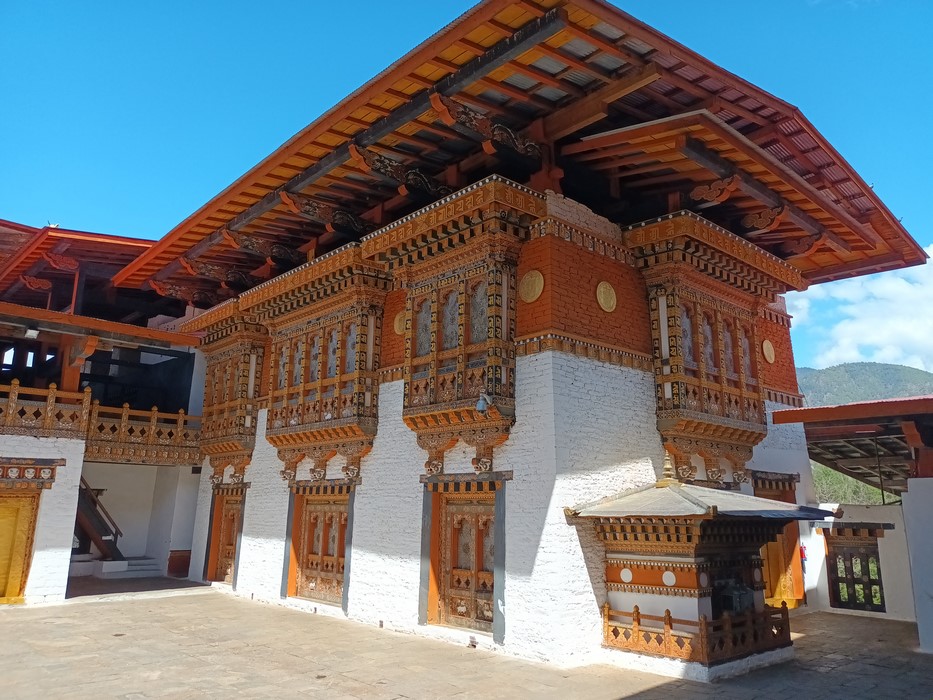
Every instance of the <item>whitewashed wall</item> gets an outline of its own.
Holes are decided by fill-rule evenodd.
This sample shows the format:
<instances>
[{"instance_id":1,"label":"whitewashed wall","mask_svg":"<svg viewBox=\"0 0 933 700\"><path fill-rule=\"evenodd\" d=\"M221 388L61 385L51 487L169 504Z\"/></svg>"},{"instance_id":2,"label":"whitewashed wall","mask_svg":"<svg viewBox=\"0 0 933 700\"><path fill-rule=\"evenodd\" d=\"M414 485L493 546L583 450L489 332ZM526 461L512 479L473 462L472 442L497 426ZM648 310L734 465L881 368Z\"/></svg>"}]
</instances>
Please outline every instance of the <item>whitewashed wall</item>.
<instances>
[{"instance_id":1,"label":"whitewashed wall","mask_svg":"<svg viewBox=\"0 0 933 700\"><path fill-rule=\"evenodd\" d=\"M772 412L785 409L789 406L772 402L765 402L767 417L767 435L754 449L752 459L747 463L747 468L756 470L790 474L799 473L801 477L796 489L797 503L815 505L815 497L811 467L807 450L805 432L802 424L773 425ZM746 492L753 492L749 484Z\"/></svg>"},{"instance_id":2,"label":"whitewashed wall","mask_svg":"<svg viewBox=\"0 0 933 700\"><path fill-rule=\"evenodd\" d=\"M189 570L189 579L197 581L205 581L204 570L207 554L207 547L210 528L210 512L212 496L212 485L210 481L211 471L209 460L205 458L202 465L201 473L198 480L195 511L191 544L191 556Z\"/></svg>"},{"instance_id":3,"label":"whitewashed wall","mask_svg":"<svg viewBox=\"0 0 933 700\"><path fill-rule=\"evenodd\" d=\"M57 468L56 480L50 489L42 490L34 538L32 559L25 590L26 603L62 601L65 596L76 515L77 498L84 453L84 440L3 435L0 446L0 456L14 458L65 459L65 465Z\"/></svg>"},{"instance_id":4,"label":"whitewashed wall","mask_svg":"<svg viewBox=\"0 0 933 700\"><path fill-rule=\"evenodd\" d=\"M155 488L159 467L146 465L132 465L92 462L84 463L83 475L92 489L106 489L99 499L110 514L123 533L118 542L119 550L127 557L146 556L149 543L149 528Z\"/></svg>"},{"instance_id":5,"label":"whitewashed wall","mask_svg":"<svg viewBox=\"0 0 933 700\"><path fill-rule=\"evenodd\" d=\"M933 546L931 536L933 530L933 478L916 478L908 480L908 489L903 498L903 510L908 544L910 552L910 569L913 585L916 618L918 625L921 651L933 654Z\"/></svg>"},{"instance_id":6,"label":"whitewashed wall","mask_svg":"<svg viewBox=\"0 0 933 700\"><path fill-rule=\"evenodd\" d=\"M833 608L830 604L826 563L825 539L812 528L806 545L808 554L807 567L808 580L814 581L816 585L807 591L808 608L858 615L909 621L915 621L914 597L910 571L907 536L901 504L868 506L842 504L843 517L834 520L838 522L889 523L894 525L894 529L885 531L884 536L878 540L879 555L886 610L882 613ZM823 503L820 507L834 512L839 505ZM802 533L809 527L802 523L801 529Z\"/></svg>"},{"instance_id":7,"label":"whitewashed wall","mask_svg":"<svg viewBox=\"0 0 933 700\"><path fill-rule=\"evenodd\" d=\"M175 499L175 507L170 536L170 550L191 550L199 491L200 475L192 473L192 469L186 466L178 469L178 484Z\"/></svg>"},{"instance_id":8,"label":"whitewashed wall","mask_svg":"<svg viewBox=\"0 0 933 700\"><path fill-rule=\"evenodd\" d=\"M257 435L252 460L246 472L246 480L250 485L246 495L243 525L235 591L240 595L262 600L276 600L280 599L285 548L288 501L290 494L287 483L279 476L284 464L278 459L276 449L264 438L267 418L267 409L259 411L257 422Z\"/></svg>"},{"instance_id":9,"label":"whitewashed wall","mask_svg":"<svg viewBox=\"0 0 933 700\"><path fill-rule=\"evenodd\" d=\"M166 571L168 556L171 546L171 531L175 513L179 471L178 467L161 466L156 468L156 478L154 483L151 514L147 536L146 555L155 559L161 567L163 575Z\"/></svg>"}]
</instances>

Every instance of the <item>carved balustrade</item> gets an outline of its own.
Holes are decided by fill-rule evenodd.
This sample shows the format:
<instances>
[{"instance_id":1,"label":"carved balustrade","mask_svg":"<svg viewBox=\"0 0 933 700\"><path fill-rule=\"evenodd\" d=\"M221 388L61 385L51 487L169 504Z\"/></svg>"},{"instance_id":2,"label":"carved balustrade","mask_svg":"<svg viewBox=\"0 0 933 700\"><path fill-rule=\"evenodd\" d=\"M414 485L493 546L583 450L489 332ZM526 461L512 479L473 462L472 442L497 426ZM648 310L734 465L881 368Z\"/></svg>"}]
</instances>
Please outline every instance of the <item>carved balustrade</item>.
<instances>
[{"instance_id":1,"label":"carved balustrade","mask_svg":"<svg viewBox=\"0 0 933 700\"><path fill-rule=\"evenodd\" d=\"M89 415L91 407L91 395L89 387L83 393L59 391L54 383L47 389L37 389L21 387L19 381L15 379L8 385L0 385L0 433L46 437L61 437L83 439L87 433Z\"/></svg>"},{"instance_id":2,"label":"carved balustrade","mask_svg":"<svg viewBox=\"0 0 933 700\"><path fill-rule=\"evenodd\" d=\"M125 463L167 465L199 465L201 460L200 441L201 416L188 416L184 410L173 413L160 412L155 406L149 411L130 410L127 403L121 409L101 406L95 399L90 414L85 455L85 460Z\"/></svg>"},{"instance_id":3,"label":"carved balustrade","mask_svg":"<svg viewBox=\"0 0 933 700\"><path fill-rule=\"evenodd\" d=\"M766 607L762 612L751 611L736 615L725 614L719 619L710 621L704 615L698 620L674 619L668 609L663 616L644 615L636 605L632 611L611 610L607 602L603 607L604 646L631 652L676 659L708 665L742 658L754 654L791 646L788 610L785 603L781 608Z\"/></svg>"}]
</instances>

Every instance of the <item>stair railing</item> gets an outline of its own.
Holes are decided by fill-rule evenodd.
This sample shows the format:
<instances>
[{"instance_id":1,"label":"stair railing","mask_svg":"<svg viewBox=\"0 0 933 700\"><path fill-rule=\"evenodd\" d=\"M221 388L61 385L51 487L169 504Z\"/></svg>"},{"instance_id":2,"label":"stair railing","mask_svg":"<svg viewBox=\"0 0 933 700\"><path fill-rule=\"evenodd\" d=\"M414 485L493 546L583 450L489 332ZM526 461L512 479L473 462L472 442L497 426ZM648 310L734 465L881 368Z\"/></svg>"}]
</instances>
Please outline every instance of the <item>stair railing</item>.
<instances>
[{"instance_id":1,"label":"stair railing","mask_svg":"<svg viewBox=\"0 0 933 700\"><path fill-rule=\"evenodd\" d=\"M93 505L106 521L114 534L114 545L123 534L121 530L100 500L95 489L92 489L89 484L83 476L81 476L81 487L84 489Z\"/></svg>"}]
</instances>

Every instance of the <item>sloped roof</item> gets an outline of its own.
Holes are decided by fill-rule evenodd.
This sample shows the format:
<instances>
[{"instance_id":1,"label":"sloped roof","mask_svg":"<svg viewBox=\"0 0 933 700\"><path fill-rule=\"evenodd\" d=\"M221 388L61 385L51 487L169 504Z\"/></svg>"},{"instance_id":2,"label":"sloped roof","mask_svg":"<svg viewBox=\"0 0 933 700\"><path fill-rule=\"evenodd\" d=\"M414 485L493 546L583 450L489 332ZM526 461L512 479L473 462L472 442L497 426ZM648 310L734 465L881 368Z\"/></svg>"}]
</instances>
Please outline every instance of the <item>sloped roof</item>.
<instances>
[{"instance_id":1,"label":"sloped roof","mask_svg":"<svg viewBox=\"0 0 933 700\"><path fill-rule=\"evenodd\" d=\"M631 517L710 517L761 518L793 520L818 520L833 516L830 512L807 506L785 503L748 495L735 491L721 490L674 482L646 487L614 496L589 504L584 504L570 508L573 513L581 517L604 518Z\"/></svg>"}]
</instances>

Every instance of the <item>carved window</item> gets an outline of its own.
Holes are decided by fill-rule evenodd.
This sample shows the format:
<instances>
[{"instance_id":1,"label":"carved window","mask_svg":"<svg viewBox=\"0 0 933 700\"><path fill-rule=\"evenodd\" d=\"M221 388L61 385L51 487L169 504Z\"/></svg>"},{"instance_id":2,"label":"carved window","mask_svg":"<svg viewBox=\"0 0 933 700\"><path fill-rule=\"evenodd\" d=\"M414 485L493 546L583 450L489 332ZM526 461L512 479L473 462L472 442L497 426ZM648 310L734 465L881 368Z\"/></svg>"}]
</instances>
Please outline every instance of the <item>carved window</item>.
<instances>
[{"instance_id":1,"label":"carved window","mask_svg":"<svg viewBox=\"0 0 933 700\"><path fill-rule=\"evenodd\" d=\"M470 298L470 326L469 330L470 336L470 343L473 344L486 341L488 337L488 300L487 287L485 281L475 285L471 291Z\"/></svg>"},{"instance_id":2,"label":"carved window","mask_svg":"<svg viewBox=\"0 0 933 700\"><path fill-rule=\"evenodd\" d=\"M431 346L431 304L429 299L424 299L417 308L415 328L415 356L420 357L430 354Z\"/></svg>"},{"instance_id":3,"label":"carved window","mask_svg":"<svg viewBox=\"0 0 933 700\"><path fill-rule=\"evenodd\" d=\"M303 338L300 338L295 341L295 349L293 358L292 373L292 385L296 386L302 383L302 376L304 357L304 345Z\"/></svg>"},{"instance_id":4,"label":"carved window","mask_svg":"<svg viewBox=\"0 0 933 700\"><path fill-rule=\"evenodd\" d=\"M746 328L740 328L739 332L741 357L743 370L747 381L754 381L753 367L750 343L750 336Z\"/></svg>"},{"instance_id":5,"label":"carved window","mask_svg":"<svg viewBox=\"0 0 933 700\"><path fill-rule=\"evenodd\" d=\"M718 373L719 369L719 364L716 351L714 324L708 315L703 314L703 349L705 366L706 372Z\"/></svg>"},{"instance_id":6,"label":"carved window","mask_svg":"<svg viewBox=\"0 0 933 700\"><path fill-rule=\"evenodd\" d=\"M684 362L687 367L696 367L696 357L694 348L695 338L694 326L692 316L686 307L681 307L682 350Z\"/></svg>"},{"instance_id":7,"label":"carved window","mask_svg":"<svg viewBox=\"0 0 933 700\"><path fill-rule=\"evenodd\" d=\"M317 382L319 378L320 346L320 336L316 335L311 337L309 344L310 348L309 367L308 375L309 377L309 382Z\"/></svg>"},{"instance_id":8,"label":"carved window","mask_svg":"<svg viewBox=\"0 0 933 700\"><path fill-rule=\"evenodd\" d=\"M737 375L737 370L735 354L734 339L734 331L731 324L725 323L723 331L723 341L724 369L727 374L731 376Z\"/></svg>"},{"instance_id":9,"label":"carved window","mask_svg":"<svg viewBox=\"0 0 933 700\"><path fill-rule=\"evenodd\" d=\"M337 370L338 336L337 329L331 329L327 335L328 340L327 345L327 378L332 378L336 376Z\"/></svg>"},{"instance_id":10,"label":"carved window","mask_svg":"<svg viewBox=\"0 0 933 700\"><path fill-rule=\"evenodd\" d=\"M279 348L276 380L278 389L284 389L286 381L286 372L288 357L288 348L286 344L282 343Z\"/></svg>"},{"instance_id":11,"label":"carved window","mask_svg":"<svg viewBox=\"0 0 933 700\"><path fill-rule=\"evenodd\" d=\"M459 321L457 291L453 290L448 294L444 300L442 310L442 341L441 350L447 350L455 349L459 344L459 335L458 331Z\"/></svg>"},{"instance_id":12,"label":"carved window","mask_svg":"<svg viewBox=\"0 0 933 700\"><path fill-rule=\"evenodd\" d=\"M830 536L828 545L829 555L827 559L827 568L831 607L878 612L886 612L880 566L880 559L877 539L872 537L855 538L842 542L834 542L834 538Z\"/></svg>"},{"instance_id":13,"label":"carved window","mask_svg":"<svg viewBox=\"0 0 933 700\"><path fill-rule=\"evenodd\" d=\"M341 603L343 588L347 515L347 496L323 498L299 496L297 511L301 519L299 541L295 543L298 554L294 582L294 592L297 596L335 603Z\"/></svg>"},{"instance_id":14,"label":"carved window","mask_svg":"<svg viewBox=\"0 0 933 700\"><path fill-rule=\"evenodd\" d=\"M346 343L344 349L344 373L350 373L354 371L356 367L357 324L352 322L348 325L346 337Z\"/></svg>"}]
</instances>

